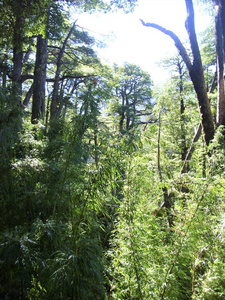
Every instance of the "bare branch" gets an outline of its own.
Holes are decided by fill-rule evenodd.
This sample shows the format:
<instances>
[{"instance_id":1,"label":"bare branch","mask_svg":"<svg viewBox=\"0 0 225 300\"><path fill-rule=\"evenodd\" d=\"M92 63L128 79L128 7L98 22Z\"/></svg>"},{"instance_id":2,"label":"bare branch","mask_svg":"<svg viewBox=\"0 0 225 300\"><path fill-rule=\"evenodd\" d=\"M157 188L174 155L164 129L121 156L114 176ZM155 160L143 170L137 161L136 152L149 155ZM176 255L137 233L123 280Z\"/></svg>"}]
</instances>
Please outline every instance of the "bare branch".
<instances>
[{"instance_id":1,"label":"bare branch","mask_svg":"<svg viewBox=\"0 0 225 300\"><path fill-rule=\"evenodd\" d=\"M140 18L140 20L144 26L149 27L151 27L157 29L163 33L167 35L172 38L175 44L175 45L179 52L187 67L189 71L192 67L192 64L190 59L185 48L180 40L177 35L173 32L157 24L153 23L146 23L142 20Z\"/></svg>"}]
</instances>

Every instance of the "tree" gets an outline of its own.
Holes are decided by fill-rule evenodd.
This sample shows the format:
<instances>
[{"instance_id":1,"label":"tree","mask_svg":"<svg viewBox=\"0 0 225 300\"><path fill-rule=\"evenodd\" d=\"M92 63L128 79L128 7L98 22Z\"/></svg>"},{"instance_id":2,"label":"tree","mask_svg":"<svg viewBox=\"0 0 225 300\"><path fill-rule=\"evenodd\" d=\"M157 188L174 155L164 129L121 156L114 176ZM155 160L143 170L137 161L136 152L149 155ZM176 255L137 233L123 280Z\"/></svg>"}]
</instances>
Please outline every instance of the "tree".
<instances>
[{"instance_id":1,"label":"tree","mask_svg":"<svg viewBox=\"0 0 225 300\"><path fill-rule=\"evenodd\" d=\"M52 119L56 117L57 113L58 96L59 86L59 82L62 64L62 61L66 46L69 39L73 32L75 27L75 23L74 23L64 41L61 48L60 48L57 59L56 70L56 74L55 74L53 90L52 95L52 99L50 109L50 119Z\"/></svg>"},{"instance_id":2,"label":"tree","mask_svg":"<svg viewBox=\"0 0 225 300\"><path fill-rule=\"evenodd\" d=\"M137 66L126 63L123 67L117 68L119 67L115 66L115 72L116 82L114 90L115 92L115 101L112 107L113 114L118 115L119 119L119 129L120 133L129 132L135 125L142 124L147 124L146 117L150 117L152 105L151 100L151 96L152 92L151 90L152 82L149 75Z\"/></svg>"},{"instance_id":3,"label":"tree","mask_svg":"<svg viewBox=\"0 0 225 300\"><path fill-rule=\"evenodd\" d=\"M217 57L218 74L217 78L218 82L218 91L217 112L217 125L225 125L225 84L224 80L225 70L225 23L225 5L224 1L220 0L213 0L213 1L215 8L216 13L215 22L216 47Z\"/></svg>"},{"instance_id":4,"label":"tree","mask_svg":"<svg viewBox=\"0 0 225 300\"><path fill-rule=\"evenodd\" d=\"M79 11L92 11L96 9L109 10L113 7L127 10L131 9L135 6L136 0L131 0L128 2L123 0L117 1L112 1L110 7L107 2L100 0L83 1L85 0L76 1L72 0L62 1L43 0L35 1L22 0L24 1L11 0L9 1L3 1L0 5L1 15L5 22L1 24L1 29L4 34L4 42L8 44L8 38L11 37L11 46L13 50L13 70L10 75L10 68L7 68L7 75L12 79L13 93L17 104L21 105L22 101L22 84L25 80L30 79L34 80L34 84L25 98L23 103L27 104L29 98L33 91L33 100L34 104L31 118L33 123L37 122L40 117L43 118L45 107L45 85L44 80L46 78L46 60L48 40L58 35L60 39L61 31L65 25L65 18L69 11L65 12L66 7L74 6ZM25 64L23 60L24 51L24 47L27 40L31 41L38 34L35 69L33 76L30 74L22 74ZM57 86L57 75L56 77L55 90L53 94L53 107L55 102ZM3 64L4 74L6 74L5 68L6 64L4 58ZM60 28L58 34L55 29L56 27ZM6 81L6 75L4 75L4 85ZM65 2L67 5L62 6Z\"/></svg>"},{"instance_id":5,"label":"tree","mask_svg":"<svg viewBox=\"0 0 225 300\"><path fill-rule=\"evenodd\" d=\"M43 35L38 35L37 40L37 44L36 59L34 73L34 78L32 88L33 95L32 110L32 122L33 124L37 123L40 119L44 120L45 114L45 99L46 79L47 57L47 39L42 36Z\"/></svg>"},{"instance_id":6,"label":"tree","mask_svg":"<svg viewBox=\"0 0 225 300\"><path fill-rule=\"evenodd\" d=\"M22 105L22 87L23 79L22 72L26 61L26 57L24 57L25 49L26 44L30 43L29 37L34 30L38 31L37 29L40 24L40 18L42 11L40 12L39 6L43 7L42 6L44 1L39 1L38 3L35 1L29 1L25 0L21 1L13 0L8 1L3 1L0 6L0 12L4 21L1 25L4 39L7 35L7 42L5 39L5 43L8 43L13 50L12 67L12 73L9 68L7 74L12 80L12 93L15 97L15 101L18 105ZM40 26L39 31L43 28Z\"/></svg>"},{"instance_id":7,"label":"tree","mask_svg":"<svg viewBox=\"0 0 225 300\"><path fill-rule=\"evenodd\" d=\"M177 55L171 58L164 59L162 62L163 63L163 67L168 69L169 71L170 69L172 83L176 85L177 90L179 94L180 119L180 141L181 157L182 161L184 161L186 157L187 151L186 130L185 125L185 110L186 106L184 97L187 93L187 82L186 84L188 73L187 75L187 70L184 62L179 54L177 54Z\"/></svg>"},{"instance_id":8,"label":"tree","mask_svg":"<svg viewBox=\"0 0 225 300\"><path fill-rule=\"evenodd\" d=\"M188 33L193 57L193 62L189 57L186 50L178 37L172 32L156 24L152 23L146 23L142 21L143 26L151 27L155 28L168 35L173 39L178 50L184 61L189 72L190 77L194 86L195 91L197 95L200 113L201 115L205 142L207 146L213 138L215 132L213 119L206 87L203 70L202 62L198 44L195 30L194 17L194 10L192 0L185 0L187 12L187 17L185 25Z\"/></svg>"}]
</instances>

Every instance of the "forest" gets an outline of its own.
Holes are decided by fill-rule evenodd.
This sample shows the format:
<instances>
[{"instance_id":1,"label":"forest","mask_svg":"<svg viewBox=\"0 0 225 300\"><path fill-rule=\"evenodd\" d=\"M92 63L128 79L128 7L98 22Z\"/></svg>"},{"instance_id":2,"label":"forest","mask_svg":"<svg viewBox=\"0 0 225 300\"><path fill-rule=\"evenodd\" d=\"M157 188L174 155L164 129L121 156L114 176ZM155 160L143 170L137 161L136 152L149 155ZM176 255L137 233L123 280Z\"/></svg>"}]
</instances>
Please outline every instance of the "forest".
<instances>
[{"instance_id":1,"label":"forest","mask_svg":"<svg viewBox=\"0 0 225 300\"><path fill-rule=\"evenodd\" d=\"M178 54L163 59L160 64L169 71L169 79L161 86L155 85L149 73L130 63L108 65L99 58L95 49L101 43L75 21L71 23L71 11L94 13L100 11L107 13L114 10L132 13L139 0L1 0L0 5L0 210L0 300L26 299L35 300L114 300L208 300L225 299L225 117L225 0L184 0L187 18L184 22L189 40L184 41L172 31L157 24L139 20L149 31L149 39L152 31L169 36L174 42ZM195 10L196 6L212 16L211 26L197 36L195 26Z\"/></svg>"}]
</instances>

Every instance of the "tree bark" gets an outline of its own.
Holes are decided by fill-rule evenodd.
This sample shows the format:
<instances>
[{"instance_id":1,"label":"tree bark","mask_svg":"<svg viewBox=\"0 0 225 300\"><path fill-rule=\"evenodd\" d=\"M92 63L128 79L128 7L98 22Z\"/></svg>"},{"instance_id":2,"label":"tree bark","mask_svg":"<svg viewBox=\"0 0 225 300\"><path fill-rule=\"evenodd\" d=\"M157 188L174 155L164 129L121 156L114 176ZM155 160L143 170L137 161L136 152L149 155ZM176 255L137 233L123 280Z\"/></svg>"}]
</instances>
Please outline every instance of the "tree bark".
<instances>
[{"instance_id":1,"label":"tree bark","mask_svg":"<svg viewBox=\"0 0 225 300\"><path fill-rule=\"evenodd\" d=\"M36 58L34 74L33 91L33 96L32 113L31 120L32 124L38 123L39 119L44 119L45 111L45 90L46 80L47 58L47 39L43 38L41 34L37 38L37 43Z\"/></svg>"}]
</instances>

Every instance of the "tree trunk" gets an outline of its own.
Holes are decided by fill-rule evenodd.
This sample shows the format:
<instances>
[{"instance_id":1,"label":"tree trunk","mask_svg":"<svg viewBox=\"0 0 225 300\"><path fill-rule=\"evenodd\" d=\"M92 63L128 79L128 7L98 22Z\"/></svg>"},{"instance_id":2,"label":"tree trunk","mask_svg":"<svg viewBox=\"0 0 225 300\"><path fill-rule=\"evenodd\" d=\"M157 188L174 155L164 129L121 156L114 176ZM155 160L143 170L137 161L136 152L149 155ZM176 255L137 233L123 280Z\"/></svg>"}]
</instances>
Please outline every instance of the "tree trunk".
<instances>
[{"instance_id":1,"label":"tree trunk","mask_svg":"<svg viewBox=\"0 0 225 300\"><path fill-rule=\"evenodd\" d=\"M180 40L173 32L166 29L159 25L152 23L144 23L141 19L142 25L155 28L168 35L174 40L176 46L186 65L196 93L198 100L199 108L202 120L202 124L204 135L204 140L207 146L213 138L215 130L214 125L213 118L210 105L205 82L202 64L201 57L195 31L193 2L191 0L185 0L187 10L187 14L186 27L188 33L192 51L193 59L193 64L188 55L186 50Z\"/></svg>"},{"instance_id":2,"label":"tree trunk","mask_svg":"<svg viewBox=\"0 0 225 300\"><path fill-rule=\"evenodd\" d=\"M194 13L193 4L192 0L185 0L187 12L186 28L188 33L192 51L193 58L193 62L192 67L188 70L195 89L198 99L199 107L202 119L202 123L204 134L204 139L207 146L212 139L213 139L215 130L214 125L209 99L207 94L207 90L205 82L203 69L201 57L198 44L195 30L194 17Z\"/></svg>"},{"instance_id":3,"label":"tree trunk","mask_svg":"<svg viewBox=\"0 0 225 300\"><path fill-rule=\"evenodd\" d=\"M75 21L69 32L66 38L63 43L58 55L57 62L57 66L54 83L53 89L52 100L50 108L50 120L51 120L57 117L58 109L58 99L59 83L63 57L67 43L75 27Z\"/></svg>"},{"instance_id":4,"label":"tree trunk","mask_svg":"<svg viewBox=\"0 0 225 300\"><path fill-rule=\"evenodd\" d=\"M184 103L183 94L184 87L183 86L183 69L182 62L178 60L177 64L179 75L179 89L180 107L180 116L181 142L181 157L182 161L185 161L186 156L187 152L186 140L185 127L185 119L184 115L185 111L185 107Z\"/></svg>"},{"instance_id":5,"label":"tree trunk","mask_svg":"<svg viewBox=\"0 0 225 300\"><path fill-rule=\"evenodd\" d=\"M217 125L225 125L225 103L224 70L224 65L225 61L224 57L225 53L225 19L224 21L225 15L225 1L221 0L213 0L215 5L216 10L215 25L216 46L217 58L217 68L218 72L217 76L218 88L217 111Z\"/></svg>"},{"instance_id":6,"label":"tree trunk","mask_svg":"<svg viewBox=\"0 0 225 300\"><path fill-rule=\"evenodd\" d=\"M202 131L202 123L200 122L194 136L190 147L185 158L185 160L182 168L181 173L185 173L188 167L188 161L191 159L193 152L194 154L195 146L201 135ZM216 87L216 71L210 88L209 93L213 93Z\"/></svg>"},{"instance_id":7,"label":"tree trunk","mask_svg":"<svg viewBox=\"0 0 225 300\"><path fill-rule=\"evenodd\" d=\"M3 70L2 75L2 89L5 89L6 88L7 78L7 71L5 70Z\"/></svg>"},{"instance_id":8,"label":"tree trunk","mask_svg":"<svg viewBox=\"0 0 225 300\"><path fill-rule=\"evenodd\" d=\"M13 63L12 84L12 92L15 99L15 101L19 106L21 105L22 91L22 82L21 78L22 74L23 58L23 17L21 16L17 16L16 19L14 27L13 40Z\"/></svg>"},{"instance_id":9,"label":"tree trunk","mask_svg":"<svg viewBox=\"0 0 225 300\"><path fill-rule=\"evenodd\" d=\"M37 38L37 43L36 58L34 74L33 91L33 95L32 114L31 121L34 125L36 122L37 124L40 119L44 119L45 111L45 89L46 79L47 57L47 39L43 38L41 34Z\"/></svg>"},{"instance_id":10,"label":"tree trunk","mask_svg":"<svg viewBox=\"0 0 225 300\"><path fill-rule=\"evenodd\" d=\"M126 97L126 131L128 132L130 128L130 115L129 100L127 94Z\"/></svg>"},{"instance_id":11,"label":"tree trunk","mask_svg":"<svg viewBox=\"0 0 225 300\"><path fill-rule=\"evenodd\" d=\"M122 102L120 110L121 109L120 115L119 126L120 133L123 134L124 132L124 128L125 112L125 97L123 92L123 90L121 94L122 98Z\"/></svg>"}]
</instances>

